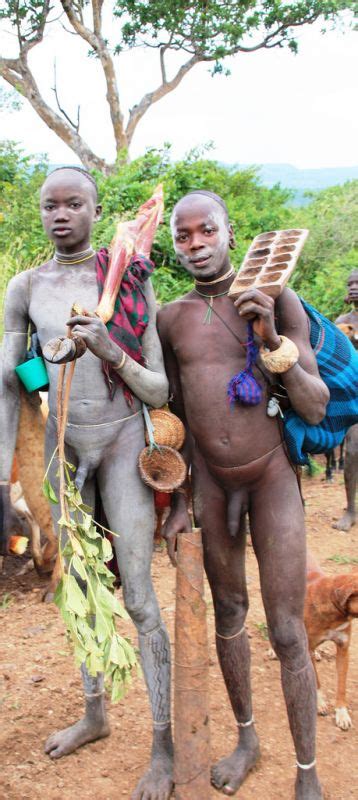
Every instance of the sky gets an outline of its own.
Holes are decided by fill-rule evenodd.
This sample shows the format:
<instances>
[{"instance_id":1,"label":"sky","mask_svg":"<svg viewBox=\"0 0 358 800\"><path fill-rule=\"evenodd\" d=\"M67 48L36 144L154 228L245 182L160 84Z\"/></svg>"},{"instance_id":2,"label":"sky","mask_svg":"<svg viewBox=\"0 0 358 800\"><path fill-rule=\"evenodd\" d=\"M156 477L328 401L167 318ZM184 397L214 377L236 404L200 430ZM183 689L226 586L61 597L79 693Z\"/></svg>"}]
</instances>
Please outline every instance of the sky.
<instances>
[{"instance_id":1,"label":"sky","mask_svg":"<svg viewBox=\"0 0 358 800\"><path fill-rule=\"evenodd\" d=\"M238 55L224 62L231 71L230 77L218 76L211 78L208 64L196 66L176 90L151 108L139 125L131 147L131 157L142 154L147 147L160 147L165 142L171 142L173 158L179 158L192 149L212 141L214 147L208 156L227 163L253 164L286 163L301 168L348 167L358 164L357 67L357 35L352 32L332 31L323 36L318 25L306 27L298 33L299 52L296 56L283 48ZM115 156L103 77L96 59L86 57L87 45L55 24L50 26L45 42L31 51L30 63L40 88L49 103L54 106L53 83L53 63L56 56L57 83L61 102L69 114L75 117L78 101L81 106L81 134L97 154L111 162ZM20 142L26 153L46 153L51 163L79 163L78 157L43 123L25 100L21 112L0 112L0 137ZM137 49L116 60L123 110L127 110L158 83L159 75L156 51ZM8 50L1 55L10 55L14 39L6 34L2 39Z\"/></svg>"}]
</instances>

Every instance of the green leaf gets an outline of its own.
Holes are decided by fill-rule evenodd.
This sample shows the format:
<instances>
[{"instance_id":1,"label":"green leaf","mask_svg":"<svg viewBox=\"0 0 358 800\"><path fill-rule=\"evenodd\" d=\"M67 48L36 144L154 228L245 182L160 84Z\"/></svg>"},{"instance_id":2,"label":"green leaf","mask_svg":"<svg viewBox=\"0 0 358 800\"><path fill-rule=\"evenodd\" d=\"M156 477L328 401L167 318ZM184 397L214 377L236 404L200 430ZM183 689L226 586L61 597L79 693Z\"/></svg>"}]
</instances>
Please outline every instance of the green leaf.
<instances>
[{"instance_id":1,"label":"green leaf","mask_svg":"<svg viewBox=\"0 0 358 800\"><path fill-rule=\"evenodd\" d=\"M96 558L98 555L99 549L97 545L88 540L82 537L81 541L82 547L85 554L88 558Z\"/></svg>"},{"instance_id":2,"label":"green leaf","mask_svg":"<svg viewBox=\"0 0 358 800\"><path fill-rule=\"evenodd\" d=\"M64 583L63 578L61 578L56 588L54 595L54 602L61 612L63 611L65 604L65 600Z\"/></svg>"},{"instance_id":3,"label":"green leaf","mask_svg":"<svg viewBox=\"0 0 358 800\"><path fill-rule=\"evenodd\" d=\"M98 601L103 609L107 609L112 613L124 619L129 620L129 616L126 610L121 604L116 596L104 586L100 585L98 593Z\"/></svg>"},{"instance_id":4,"label":"green leaf","mask_svg":"<svg viewBox=\"0 0 358 800\"><path fill-rule=\"evenodd\" d=\"M128 639L123 637L119 636L120 643L125 653L127 661L131 667L137 666L137 660L136 653L134 648Z\"/></svg>"},{"instance_id":5,"label":"green leaf","mask_svg":"<svg viewBox=\"0 0 358 800\"><path fill-rule=\"evenodd\" d=\"M43 479L43 493L47 500L52 503L54 504L58 504L58 500L54 491L48 478Z\"/></svg>"},{"instance_id":6,"label":"green leaf","mask_svg":"<svg viewBox=\"0 0 358 800\"><path fill-rule=\"evenodd\" d=\"M115 634L112 638L109 656L109 661L113 663L118 665L119 667L123 668L127 667L127 663L126 654L120 642L119 637Z\"/></svg>"},{"instance_id":7,"label":"green leaf","mask_svg":"<svg viewBox=\"0 0 358 800\"><path fill-rule=\"evenodd\" d=\"M66 581L66 603L69 610L72 611L80 617L85 617L89 610L89 605L85 596L81 590L74 576L68 574Z\"/></svg>"},{"instance_id":8,"label":"green leaf","mask_svg":"<svg viewBox=\"0 0 358 800\"><path fill-rule=\"evenodd\" d=\"M105 562L110 561L113 557L113 551L111 542L105 537L103 537L102 541L103 559Z\"/></svg>"},{"instance_id":9,"label":"green leaf","mask_svg":"<svg viewBox=\"0 0 358 800\"><path fill-rule=\"evenodd\" d=\"M79 576L81 578L85 581L87 580L87 575L83 562L79 556L75 554L72 559L72 564L73 568L75 571Z\"/></svg>"}]
</instances>

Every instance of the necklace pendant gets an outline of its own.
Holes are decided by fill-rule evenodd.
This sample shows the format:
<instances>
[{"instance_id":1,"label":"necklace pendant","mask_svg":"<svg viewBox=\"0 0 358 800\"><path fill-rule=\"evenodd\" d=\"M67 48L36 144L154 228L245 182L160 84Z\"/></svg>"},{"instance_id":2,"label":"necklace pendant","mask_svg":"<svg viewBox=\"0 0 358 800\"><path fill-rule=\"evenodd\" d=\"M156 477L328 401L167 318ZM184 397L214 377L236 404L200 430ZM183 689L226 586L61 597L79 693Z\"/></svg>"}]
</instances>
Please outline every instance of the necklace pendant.
<instances>
[{"instance_id":1,"label":"necklace pendant","mask_svg":"<svg viewBox=\"0 0 358 800\"><path fill-rule=\"evenodd\" d=\"M212 312L214 298L215 297L211 296L207 299L209 299L209 303L207 305L207 310L205 316L203 320L203 324L211 324Z\"/></svg>"}]
</instances>

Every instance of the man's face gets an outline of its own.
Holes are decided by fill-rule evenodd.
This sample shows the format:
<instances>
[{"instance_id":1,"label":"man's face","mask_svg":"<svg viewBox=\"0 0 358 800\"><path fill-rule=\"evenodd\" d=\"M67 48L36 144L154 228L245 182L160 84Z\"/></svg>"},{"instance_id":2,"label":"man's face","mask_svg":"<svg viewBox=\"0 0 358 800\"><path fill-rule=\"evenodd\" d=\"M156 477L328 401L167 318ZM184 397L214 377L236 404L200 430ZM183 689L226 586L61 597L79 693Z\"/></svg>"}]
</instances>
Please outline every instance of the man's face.
<instances>
[{"instance_id":1,"label":"man's face","mask_svg":"<svg viewBox=\"0 0 358 800\"><path fill-rule=\"evenodd\" d=\"M101 207L96 204L95 189L86 177L69 169L57 172L49 176L46 180L41 191L40 207L43 226L48 236L60 250L69 252L86 248L89 244L91 231L94 221L100 217Z\"/></svg>"},{"instance_id":2,"label":"man's face","mask_svg":"<svg viewBox=\"0 0 358 800\"><path fill-rule=\"evenodd\" d=\"M358 304L358 271L356 271L350 275L347 282L348 291L348 295L346 299L347 303L353 303Z\"/></svg>"},{"instance_id":3,"label":"man's face","mask_svg":"<svg viewBox=\"0 0 358 800\"><path fill-rule=\"evenodd\" d=\"M174 247L178 258L183 267L194 277L200 280L217 276L226 271L229 265L229 250L230 228L224 211L216 201L200 195L192 195L182 199L175 207L171 221L171 225Z\"/></svg>"}]
</instances>

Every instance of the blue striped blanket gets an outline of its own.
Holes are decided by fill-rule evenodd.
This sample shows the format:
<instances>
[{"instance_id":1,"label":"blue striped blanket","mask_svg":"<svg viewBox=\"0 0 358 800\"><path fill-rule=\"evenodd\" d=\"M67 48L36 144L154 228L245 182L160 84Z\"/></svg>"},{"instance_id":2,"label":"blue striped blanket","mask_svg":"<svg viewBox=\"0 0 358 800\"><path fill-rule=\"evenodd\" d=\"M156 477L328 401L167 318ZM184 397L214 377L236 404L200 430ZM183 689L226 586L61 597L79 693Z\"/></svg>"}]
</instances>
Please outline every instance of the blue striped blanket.
<instances>
[{"instance_id":1,"label":"blue striped blanket","mask_svg":"<svg viewBox=\"0 0 358 800\"><path fill-rule=\"evenodd\" d=\"M284 414L284 435L292 461L297 464L308 464L308 453L317 454L330 450L342 442L349 428L358 421L358 354L345 334L313 307L300 298L310 324L310 342L315 354L320 375L330 391L330 398L326 410L326 417L317 425L312 425L304 421L292 408Z\"/></svg>"}]
</instances>

